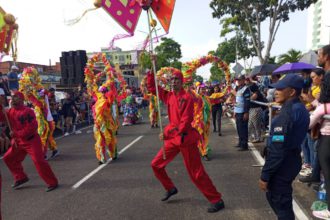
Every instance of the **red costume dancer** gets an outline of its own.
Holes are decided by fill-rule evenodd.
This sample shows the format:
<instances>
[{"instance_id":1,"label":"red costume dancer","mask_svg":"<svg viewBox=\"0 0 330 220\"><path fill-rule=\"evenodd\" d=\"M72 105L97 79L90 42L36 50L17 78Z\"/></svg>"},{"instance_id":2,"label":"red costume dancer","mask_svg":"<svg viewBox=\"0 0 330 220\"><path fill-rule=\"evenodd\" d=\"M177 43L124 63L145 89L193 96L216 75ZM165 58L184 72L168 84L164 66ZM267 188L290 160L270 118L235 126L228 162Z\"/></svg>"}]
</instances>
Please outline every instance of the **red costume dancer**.
<instances>
[{"instance_id":1,"label":"red costume dancer","mask_svg":"<svg viewBox=\"0 0 330 220\"><path fill-rule=\"evenodd\" d=\"M3 113L4 109L3 108L5 102L6 102L4 98L2 97L0 97L0 134L0 154L2 154L6 152L8 148L9 141L5 133L6 127L6 121L5 116ZM1 210L1 199L2 185L2 181L1 170L0 172L0 220L2 219Z\"/></svg>"},{"instance_id":2,"label":"red costume dancer","mask_svg":"<svg viewBox=\"0 0 330 220\"><path fill-rule=\"evenodd\" d=\"M7 151L3 158L3 160L6 164L14 177L15 181L14 185L12 187L15 189L21 185L29 180L27 176L23 171L22 162L25 158L26 154L30 155L35 166L40 176L46 183L48 185L47 192L53 190L58 187L58 182L48 163L44 158L40 137L37 132L38 125L33 110L23 105L24 95L20 92L15 92L12 98L12 103L13 107L8 112L8 116L10 124L12 128L11 136L12 136L11 144L11 148Z\"/></svg>"},{"instance_id":3,"label":"red costume dancer","mask_svg":"<svg viewBox=\"0 0 330 220\"><path fill-rule=\"evenodd\" d=\"M168 176L165 169L166 165L173 160L176 155L181 152L187 170L191 179L198 188L210 202L211 206L208 208L208 212L216 212L224 208L224 203L221 198L221 194L217 191L211 180L205 170L202 164L197 144L199 138L199 134L192 126L194 105L192 95L184 90L182 86L183 80L183 74L178 70L173 73L172 84L173 82L173 91L171 92L166 91L159 87L159 97L168 107L169 124L164 129L164 133L160 135L160 139L164 141L164 147L166 158L164 161L163 157L162 150L159 151L153 160L151 164L155 175L159 180L167 191L162 201L166 201L173 195L177 193L177 190L170 178ZM149 73L147 77L147 85L149 92L155 93L155 86L153 74Z\"/></svg>"},{"instance_id":4,"label":"red costume dancer","mask_svg":"<svg viewBox=\"0 0 330 220\"><path fill-rule=\"evenodd\" d=\"M53 135L55 130L55 123L52 115L50 109L49 101L49 97L50 93L46 92L48 93L44 94L47 110L47 116L46 118L48 123L49 129L48 137L47 141L48 147L52 152L52 153L49 159L56 157L59 153L56 142ZM47 152L47 147L45 150L45 156Z\"/></svg>"}]
</instances>

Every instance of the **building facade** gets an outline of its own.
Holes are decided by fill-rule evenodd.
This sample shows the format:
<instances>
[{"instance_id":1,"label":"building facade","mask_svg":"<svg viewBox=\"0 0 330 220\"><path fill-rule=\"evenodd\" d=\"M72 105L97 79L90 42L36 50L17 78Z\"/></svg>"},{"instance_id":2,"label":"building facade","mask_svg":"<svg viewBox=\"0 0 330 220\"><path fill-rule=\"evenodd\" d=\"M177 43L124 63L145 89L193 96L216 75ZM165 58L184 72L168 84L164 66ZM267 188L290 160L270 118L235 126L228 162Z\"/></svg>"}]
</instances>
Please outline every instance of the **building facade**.
<instances>
[{"instance_id":1,"label":"building facade","mask_svg":"<svg viewBox=\"0 0 330 220\"><path fill-rule=\"evenodd\" d=\"M56 85L60 84L61 74L61 70L60 63L55 63L57 64L49 66L47 65L36 64L30 63L20 62L16 62L15 64L19 69L19 73L23 72L24 68L30 67L32 66L36 68L42 80L42 84L46 87L44 88L56 87ZM6 74L10 72L11 66L13 65L13 61L6 61L4 62L0 62L0 71L2 74Z\"/></svg>"},{"instance_id":2,"label":"building facade","mask_svg":"<svg viewBox=\"0 0 330 220\"><path fill-rule=\"evenodd\" d=\"M307 40L307 50L316 50L325 45L330 44L330 15L329 11L330 7L330 0L318 0L315 4L311 5L309 9L308 10L308 17Z\"/></svg>"},{"instance_id":3,"label":"building facade","mask_svg":"<svg viewBox=\"0 0 330 220\"><path fill-rule=\"evenodd\" d=\"M129 86L133 86L138 87L144 75L142 72L141 68L139 66L139 59L140 53L143 51L139 50L134 50L124 51L117 47L111 50L107 48L101 48L101 52L105 54L107 58L114 67L117 72L121 72L126 80ZM94 66L100 69L103 69L104 67L103 63L99 63ZM89 52L91 53L87 53L88 58L89 58L94 54L98 52Z\"/></svg>"}]
</instances>

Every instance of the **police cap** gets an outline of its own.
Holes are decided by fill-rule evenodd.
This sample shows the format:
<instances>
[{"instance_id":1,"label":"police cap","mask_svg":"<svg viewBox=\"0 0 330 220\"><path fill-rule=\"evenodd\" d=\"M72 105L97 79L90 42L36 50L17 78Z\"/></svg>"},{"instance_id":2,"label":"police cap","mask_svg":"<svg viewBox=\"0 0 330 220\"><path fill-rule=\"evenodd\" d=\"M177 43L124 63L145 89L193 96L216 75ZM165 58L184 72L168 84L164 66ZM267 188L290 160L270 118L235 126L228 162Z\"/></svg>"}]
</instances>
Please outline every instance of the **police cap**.
<instances>
[{"instance_id":1,"label":"police cap","mask_svg":"<svg viewBox=\"0 0 330 220\"><path fill-rule=\"evenodd\" d=\"M272 87L276 89L284 89L289 87L291 88L298 89L302 89L304 85L304 81L302 77L298 75L294 74L286 74L288 75L284 75L279 81L275 83L270 85Z\"/></svg>"}]
</instances>

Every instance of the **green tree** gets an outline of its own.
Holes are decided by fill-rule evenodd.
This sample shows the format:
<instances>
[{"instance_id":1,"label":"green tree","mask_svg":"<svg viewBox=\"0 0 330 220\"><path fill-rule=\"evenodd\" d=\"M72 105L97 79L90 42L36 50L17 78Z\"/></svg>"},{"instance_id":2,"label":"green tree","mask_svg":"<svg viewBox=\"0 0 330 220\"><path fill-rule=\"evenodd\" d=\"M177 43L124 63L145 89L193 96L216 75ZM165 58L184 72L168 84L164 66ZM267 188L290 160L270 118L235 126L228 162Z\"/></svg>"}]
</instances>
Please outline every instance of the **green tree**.
<instances>
[{"instance_id":1,"label":"green tree","mask_svg":"<svg viewBox=\"0 0 330 220\"><path fill-rule=\"evenodd\" d=\"M202 76L195 73L193 75L193 80L194 82L197 81L202 83L203 81L203 77Z\"/></svg>"},{"instance_id":2,"label":"green tree","mask_svg":"<svg viewBox=\"0 0 330 220\"><path fill-rule=\"evenodd\" d=\"M249 47L249 41L247 37L242 34L240 34L228 40L226 38L225 41L219 44L214 54L220 58L224 61L229 64L235 62L236 58L236 52L237 54L237 59L243 59L245 60L251 57L256 54L255 53L253 47Z\"/></svg>"},{"instance_id":3,"label":"green tree","mask_svg":"<svg viewBox=\"0 0 330 220\"><path fill-rule=\"evenodd\" d=\"M167 67L168 66L176 68L181 69L183 63L178 60L182 57L181 52L181 45L172 39L170 38L163 38L161 39L162 43L160 45L155 48L156 64L156 69L157 71L163 67ZM152 63L150 53L146 51L145 51L140 54L139 59L139 64L142 69L152 69Z\"/></svg>"},{"instance_id":4,"label":"green tree","mask_svg":"<svg viewBox=\"0 0 330 220\"><path fill-rule=\"evenodd\" d=\"M181 69L182 67L182 62L178 61L175 61L171 63L171 67L178 68L176 69Z\"/></svg>"},{"instance_id":5,"label":"green tree","mask_svg":"<svg viewBox=\"0 0 330 220\"><path fill-rule=\"evenodd\" d=\"M292 49L290 49L287 53L279 55L278 59L278 63L282 65L283 64L288 63L299 62L299 61L302 56L302 52L298 50Z\"/></svg>"},{"instance_id":6,"label":"green tree","mask_svg":"<svg viewBox=\"0 0 330 220\"><path fill-rule=\"evenodd\" d=\"M234 63L236 58L236 44L234 41L234 39L230 39L230 40L225 39L225 41L219 44L216 50L213 55L217 56L227 63Z\"/></svg>"},{"instance_id":7,"label":"green tree","mask_svg":"<svg viewBox=\"0 0 330 220\"><path fill-rule=\"evenodd\" d=\"M268 60L268 64L277 64L276 60L276 56L270 56Z\"/></svg>"},{"instance_id":8,"label":"green tree","mask_svg":"<svg viewBox=\"0 0 330 220\"><path fill-rule=\"evenodd\" d=\"M225 76L224 72L220 69L214 66L212 66L210 70L211 74L209 82L210 80L210 82L215 81L221 82L223 80Z\"/></svg>"},{"instance_id":9,"label":"green tree","mask_svg":"<svg viewBox=\"0 0 330 220\"><path fill-rule=\"evenodd\" d=\"M212 67L210 69L210 73L211 73L209 81L211 82L213 81L217 81L221 82L224 77L225 76L223 71L221 70L223 69L218 68L217 64L212 64ZM215 51L210 51L209 54L215 55Z\"/></svg>"},{"instance_id":10,"label":"green tree","mask_svg":"<svg viewBox=\"0 0 330 220\"><path fill-rule=\"evenodd\" d=\"M298 10L304 10L317 1L318 0L241 0L213 0L210 2L210 6L214 12L212 14L214 18L225 19L232 18L226 21L230 24L228 26L232 25L236 27L241 31L245 32L251 39L257 55L261 64L267 63L270 56L270 52L274 42L276 35L281 23L289 20L289 14ZM261 23L267 20L269 21L269 37L265 49L265 53L263 56L262 51L264 47L264 43L261 39ZM236 30L235 28L229 28L222 34L226 34Z\"/></svg>"},{"instance_id":11,"label":"green tree","mask_svg":"<svg viewBox=\"0 0 330 220\"><path fill-rule=\"evenodd\" d=\"M181 62L179 61L182 56L181 51L181 45L172 39L170 38L163 38L161 39L162 43L154 49L157 56L157 67L159 68L169 66L177 68L180 67L181 69Z\"/></svg>"},{"instance_id":12,"label":"green tree","mask_svg":"<svg viewBox=\"0 0 330 220\"><path fill-rule=\"evenodd\" d=\"M143 70L148 69L152 69L152 65L150 53L146 52L148 51L142 51L144 52L140 53L139 58L139 65Z\"/></svg>"}]
</instances>

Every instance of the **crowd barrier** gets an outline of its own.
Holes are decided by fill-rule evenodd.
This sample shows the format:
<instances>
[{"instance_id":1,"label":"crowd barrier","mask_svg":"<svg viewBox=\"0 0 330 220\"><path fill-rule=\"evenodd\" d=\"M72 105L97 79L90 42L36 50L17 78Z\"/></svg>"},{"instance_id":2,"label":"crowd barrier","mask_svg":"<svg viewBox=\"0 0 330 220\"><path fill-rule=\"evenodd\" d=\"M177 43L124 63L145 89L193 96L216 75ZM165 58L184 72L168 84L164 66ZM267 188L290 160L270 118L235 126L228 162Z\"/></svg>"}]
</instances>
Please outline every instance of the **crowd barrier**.
<instances>
[{"instance_id":1,"label":"crowd barrier","mask_svg":"<svg viewBox=\"0 0 330 220\"><path fill-rule=\"evenodd\" d=\"M269 111L269 119L268 132L272 131L271 130L271 126L273 109L280 109L281 107L281 106L270 103L260 102L261 101L250 100L250 102L260 105L268 107ZM323 118L326 119L330 120L330 114L327 114L326 116L325 114Z\"/></svg>"}]
</instances>

